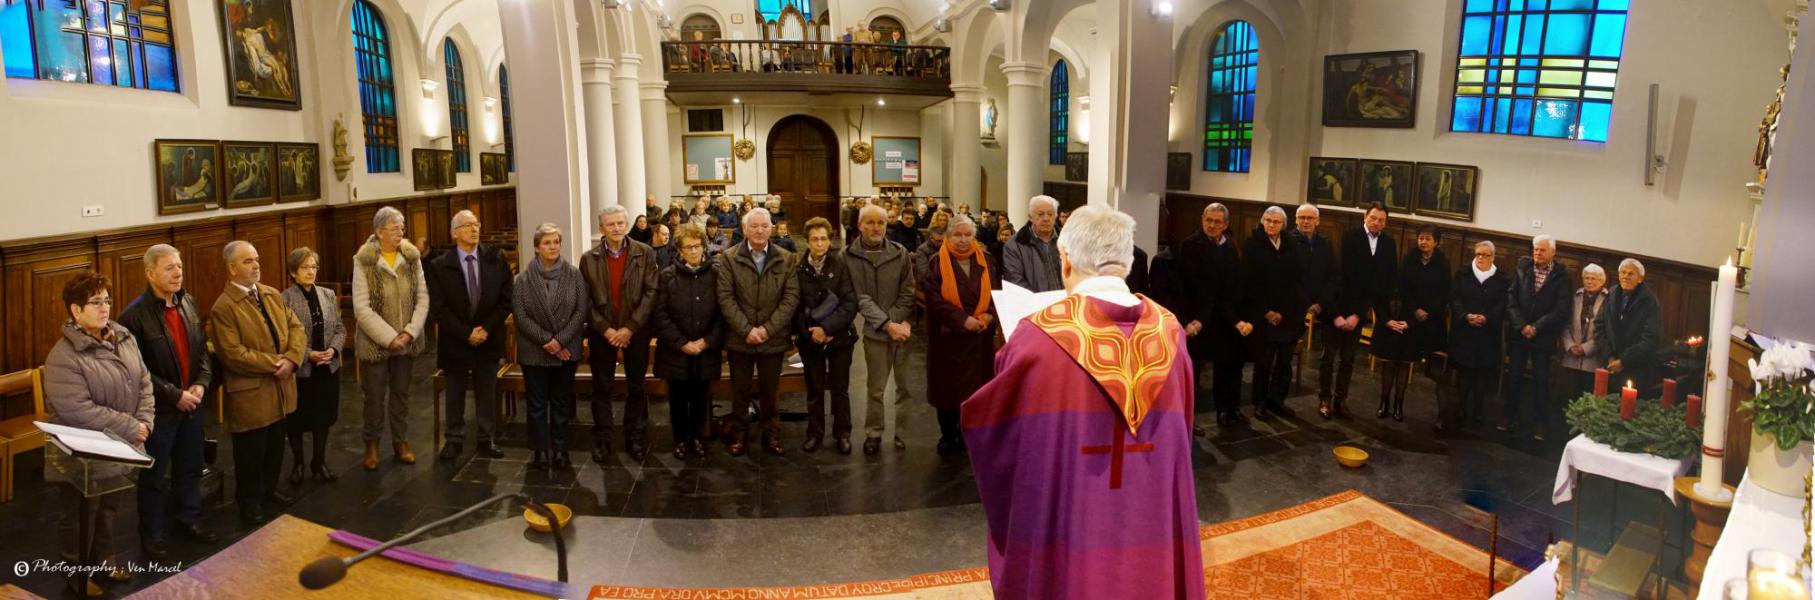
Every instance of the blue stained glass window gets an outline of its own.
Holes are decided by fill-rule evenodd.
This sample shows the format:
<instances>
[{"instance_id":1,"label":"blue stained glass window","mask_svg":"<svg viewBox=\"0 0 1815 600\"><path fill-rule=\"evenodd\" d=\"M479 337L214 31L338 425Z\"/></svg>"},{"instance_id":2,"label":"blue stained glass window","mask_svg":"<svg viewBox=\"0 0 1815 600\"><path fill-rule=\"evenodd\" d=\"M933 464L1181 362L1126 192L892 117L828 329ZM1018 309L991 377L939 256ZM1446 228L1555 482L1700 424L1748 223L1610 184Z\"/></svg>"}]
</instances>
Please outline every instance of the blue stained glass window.
<instances>
[{"instance_id":1,"label":"blue stained glass window","mask_svg":"<svg viewBox=\"0 0 1815 600\"><path fill-rule=\"evenodd\" d=\"M448 92L448 108L450 131L457 172L471 172L470 153L470 140L467 99L463 66L460 55L452 40L444 40L444 55Z\"/></svg>"},{"instance_id":2,"label":"blue stained glass window","mask_svg":"<svg viewBox=\"0 0 1815 600\"><path fill-rule=\"evenodd\" d=\"M1524 135L1605 142L1627 18L1629 0L1466 0L1464 10L1452 111L1452 131Z\"/></svg>"},{"instance_id":3,"label":"blue stained glass window","mask_svg":"<svg viewBox=\"0 0 1815 600\"><path fill-rule=\"evenodd\" d=\"M1208 62L1204 144L1203 171L1250 172L1258 62L1258 37L1250 23L1237 20L1224 25L1213 41Z\"/></svg>"},{"instance_id":4,"label":"blue stained glass window","mask_svg":"<svg viewBox=\"0 0 1815 600\"><path fill-rule=\"evenodd\" d=\"M367 171L371 173L400 172L400 165L398 144L399 128L387 29L378 10L365 0L357 0L352 7L352 23L361 107L363 116Z\"/></svg>"},{"instance_id":5,"label":"blue stained glass window","mask_svg":"<svg viewBox=\"0 0 1815 600\"><path fill-rule=\"evenodd\" d=\"M92 0L0 0L0 49L5 55L6 77L89 83L165 91L178 91L168 0L135 0L131 2Z\"/></svg>"},{"instance_id":6,"label":"blue stained glass window","mask_svg":"<svg viewBox=\"0 0 1815 600\"><path fill-rule=\"evenodd\" d=\"M514 137L511 96L507 69L500 64L498 77L500 86L500 93L502 104L502 117L501 121L504 137L506 159L509 171L515 172Z\"/></svg>"},{"instance_id":7,"label":"blue stained glass window","mask_svg":"<svg viewBox=\"0 0 1815 600\"><path fill-rule=\"evenodd\" d=\"M1060 60L1053 65L1049 88L1050 99L1049 138L1049 165L1065 165L1068 148L1069 116L1068 67L1066 61Z\"/></svg>"}]
</instances>

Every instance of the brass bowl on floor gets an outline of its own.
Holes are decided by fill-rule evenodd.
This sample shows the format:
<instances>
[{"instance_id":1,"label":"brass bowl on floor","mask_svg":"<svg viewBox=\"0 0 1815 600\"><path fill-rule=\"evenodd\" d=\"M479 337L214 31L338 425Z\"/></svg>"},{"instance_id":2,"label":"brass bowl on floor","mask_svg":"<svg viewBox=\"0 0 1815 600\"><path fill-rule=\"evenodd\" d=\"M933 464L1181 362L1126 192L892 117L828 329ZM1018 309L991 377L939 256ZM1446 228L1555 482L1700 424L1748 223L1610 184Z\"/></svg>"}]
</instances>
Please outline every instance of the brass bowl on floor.
<instances>
[{"instance_id":1,"label":"brass bowl on floor","mask_svg":"<svg viewBox=\"0 0 1815 600\"><path fill-rule=\"evenodd\" d=\"M524 519L533 530L544 533L550 533L551 529L545 517L531 509L525 507L524 514ZM564 529L572 519L573 515L572 509L562 504L553 503L545 505L556 515L559 527Z\"/></svg>"},{"instance_id":2,"label":"brass bowl on floor","mask_svg":"<svg viewBox=\"0 0 1815 600\"><path fill-rule=\"evenodd\" d=\"M1333 453L1337 461L1343 466L1349 468L1358 468L1365 465L1369 458L1369 454L1365 451L1351 446L1339 446L1333 449Z\"/></svg>"}]
</instances>

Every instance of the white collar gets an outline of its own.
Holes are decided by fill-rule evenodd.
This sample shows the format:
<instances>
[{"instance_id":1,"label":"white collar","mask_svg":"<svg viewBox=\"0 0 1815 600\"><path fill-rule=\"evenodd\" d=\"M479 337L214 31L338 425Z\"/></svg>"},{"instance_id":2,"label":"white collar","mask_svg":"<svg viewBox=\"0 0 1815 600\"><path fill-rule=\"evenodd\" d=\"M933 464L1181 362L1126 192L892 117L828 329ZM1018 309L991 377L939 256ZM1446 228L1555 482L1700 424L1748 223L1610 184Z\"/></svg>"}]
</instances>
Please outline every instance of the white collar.
<instances>
[{"instance_id":1,"label":"white collar","mask_svg":"<svg viewBox=\"0 0 1815 600\"><path fill-rule=\"evenodd\" d=\"M1072 294L1082 295L1099 299L1115 304L1126 307L1141 305L1141 300L1131 293L1126 281L1122 277L1108 276L1095 276L1080 282L1071 290Z\"/></svg>"},{"instance_id":2,"label":"white collar","mask_svg":"<svg viewBox=\"0 0 1815 600\"><path fill-rule=\"evenodd\" d=\"M256 291L256 284L253 286L246 286L229 280L229 283L248 295L253 295Z\"/></svg>"},{"instance_id":3,"label":"white collar","mask_svg":"<svg viewBox=\"0 0 1815 600\"><path fill-rule=\"evenodd\" d=\"M1473 261L1470 261L1470 267L1479 283L1483 283L1497 273L1497 265L1490 265L1489 269L1484 271L1478 268Z\"/></svg>"}]
</instances>

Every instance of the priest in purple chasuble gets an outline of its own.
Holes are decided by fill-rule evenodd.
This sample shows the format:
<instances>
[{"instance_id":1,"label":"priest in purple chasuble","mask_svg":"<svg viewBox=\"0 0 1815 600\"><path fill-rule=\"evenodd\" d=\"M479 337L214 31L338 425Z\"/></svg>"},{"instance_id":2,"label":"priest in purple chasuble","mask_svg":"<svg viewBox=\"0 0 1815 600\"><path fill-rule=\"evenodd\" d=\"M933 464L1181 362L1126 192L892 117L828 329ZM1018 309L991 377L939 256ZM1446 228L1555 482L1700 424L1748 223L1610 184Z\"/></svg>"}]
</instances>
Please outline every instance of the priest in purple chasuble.
<instances>
[{"instance_id":1,"label":"priest in purple chasuble","mask_svg":"<svg viewBox=\"0 0 1815 600\"><path fill-rule=\"evenodd\" d=\"M1181 325L1171 313L1149 299L1131 294L1122 278L1132 260L1133 218L1112 209L1090 205L1073 213L1058 242L1067 297L1024 319L995 358L996 376L961 405L961 423L988 522L989 575L996 598L1204 598L1205 584L1192 470L1193 374Z\"/></svg>"}]
</instances>

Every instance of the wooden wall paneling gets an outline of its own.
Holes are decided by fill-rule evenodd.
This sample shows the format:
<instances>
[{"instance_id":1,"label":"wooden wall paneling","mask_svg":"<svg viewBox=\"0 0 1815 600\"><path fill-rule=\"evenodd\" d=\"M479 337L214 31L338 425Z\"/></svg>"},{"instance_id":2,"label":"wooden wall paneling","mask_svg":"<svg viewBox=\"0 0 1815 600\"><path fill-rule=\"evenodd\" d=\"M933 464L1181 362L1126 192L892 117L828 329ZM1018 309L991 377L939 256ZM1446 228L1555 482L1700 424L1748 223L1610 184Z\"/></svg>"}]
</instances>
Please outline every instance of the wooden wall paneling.
<instances>
[{"instance_id":1,"label":"wooden wall paneling","mask_svg":"<svg viewBox=\"0 0 1815 600\"><path fill-rule=\"evenodd\" d=\"M199 312L207 314L228 283L228 274L222 252L226 244L235 238L231 222L222 220L207 220L182 224L173 228L174 244L185 258L185 286L194 296Z\"/></svg>"},{"instance_id":2,"label":"wooden wall paneling","mask_svg":"<svg viewBox=\"0 0 1815 600\"><path fill-rule=\"evenodd\" d=\"M145 291L148 285L143 258L145 251L152 245L171 242L171 231L167 227L132 232L115 236L103 236L98 238L99 271L110 280L110 292L116 300L113 313L116 318L132 300ZM186 274L192 257L182 256Z\"/></svg>"},{"instance_id":3,"label":"wooden wall paneling","mask_svg":"<svg viewBox=\"0 0 1815 600\"><path fill-rule=\"evenodd\" d=\"M404 212L406 221L406 235L425 255L431 248L429 233L432 226L430 222L430 199L422 197L411 199L396 207Z\"/></svg>"},{"instance_id":4,"label":"wooden wall paneling","mask_svg":"<svg viewBox=\"0 0 1815 600\"><path fill-rule=\"evenodd\" d=\"M324 258L328 256L321 237L322 220L328 214L325 210L317 209L290 213L286 213L283 220L284 242L284 275L289 275L287 263L289 252L302 247L307 247ZM323 273L318 272L318 280Z\"/></svg>"},{"instance_id":5,"label":"wooden wall paneling","mask_svg":"<svg viewBox=\"0 0 1815 600\"><path fill-rule=\"evenodd\" d=\"M8 299L0 313L4 315L8 335L4 341L4 372L11 372L29 368L41 363L59 337L62 323L71 318L61 300L62 288L73 278L96 267L96 255L92 236L69 236L17 250L10 249L5 253L4 276Z\"/></svg>"},{"instance_id":6,"label":"wooden wall paneling","mask_svg":"<svg viewBox=\"0 0 1815 600\"><path fill-rule=\"evenodd\" d=\"M429 213L423 234L429 241L426 247L422 249L426 255L431 248L446 248L452 244L451 233L446 225L451 222L452 215L463 208L456 206L455 198L447 195L429 200Z\"/></svg>"},{"instance_id":7,"label":"wooden wall paneling","mask_svg":"<svg viewBox=\"0 0 1815 600\"><path fill-rule=\"evenodd\" d=\"M517 230L523 229L518 219L518 197L515 187L495 190L489 192L493 204L493 208L499 216L495 220L502 224L508 229Z\"/></svg>"},{"instance_id":8,"label":"wooden wall paneling","mask_svg":"<svg viewBox=\"0 0 1815 600\"><path fill-rule=\"evenodd\" d=\"M286 254L284 223L281 213L265 213L256 216L234 220L233 235L235 239L250 242L257 251L261 270L260 283L280 289L288 285L288 278L284 266Z\"/></svg>"},{"instance_id":9,"label":"wooden wall paneling","mask_svg":"<svg viewBox=\"0 0 1815 600\"><path fill-rule=\"evenodd\" d=\"M350 283L352 276L352 261L355 254L372 233L371 221L376 208L372 206L342 205L333 208L331 219L332 224L326 244L329 251L324 254L324 273L332 274L329 281L340 283Z\"/></svg>"}]
</instances>

